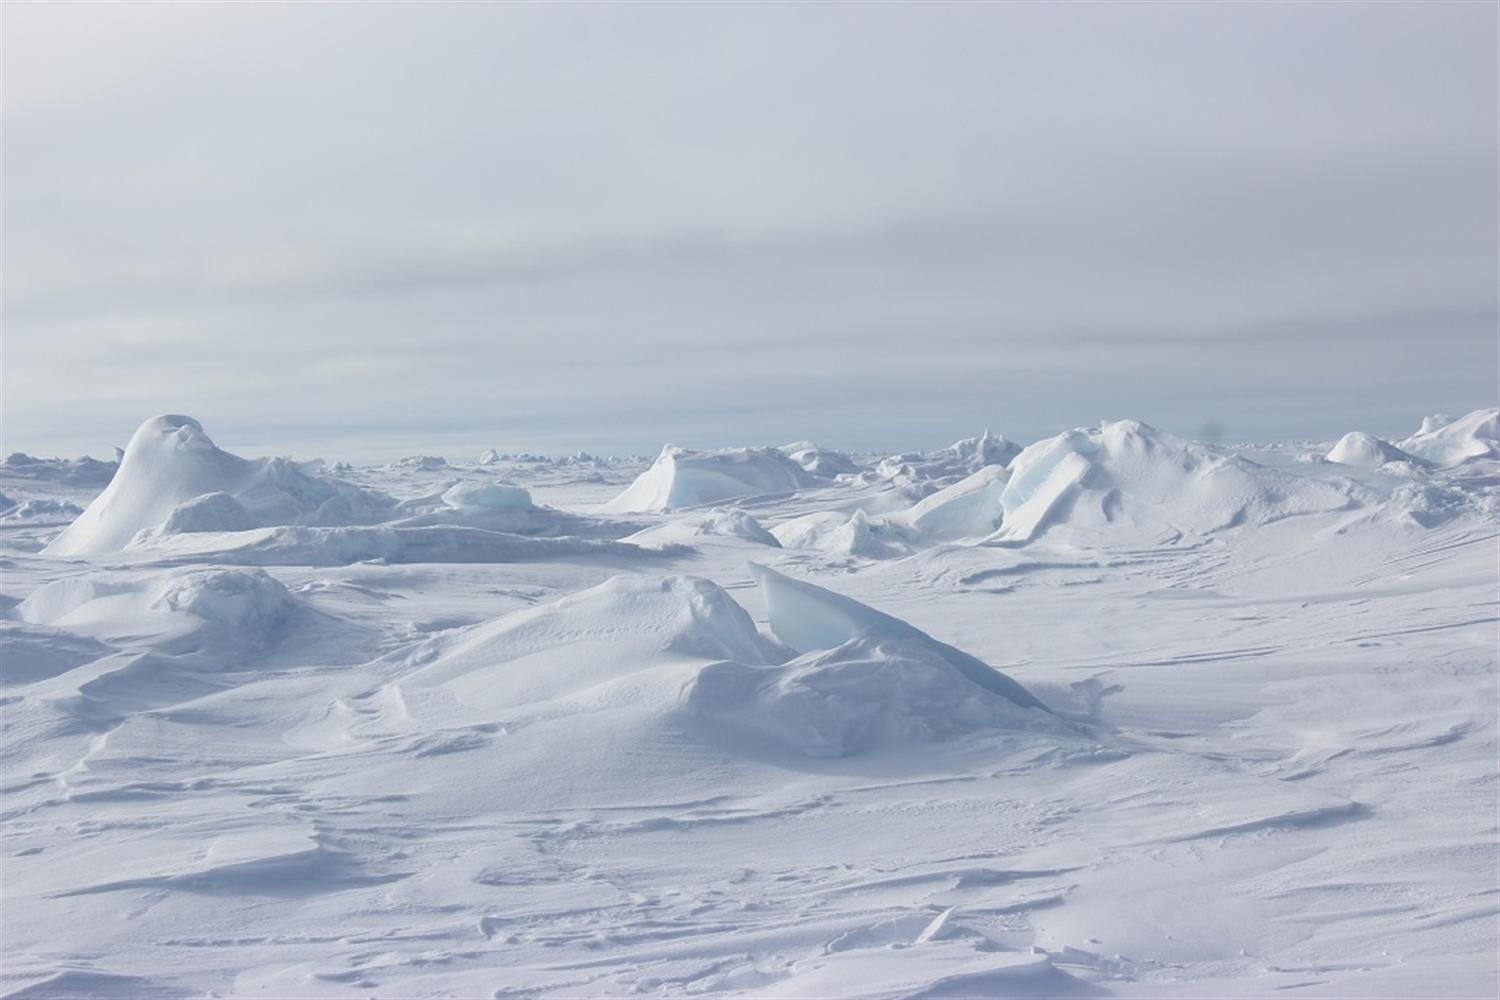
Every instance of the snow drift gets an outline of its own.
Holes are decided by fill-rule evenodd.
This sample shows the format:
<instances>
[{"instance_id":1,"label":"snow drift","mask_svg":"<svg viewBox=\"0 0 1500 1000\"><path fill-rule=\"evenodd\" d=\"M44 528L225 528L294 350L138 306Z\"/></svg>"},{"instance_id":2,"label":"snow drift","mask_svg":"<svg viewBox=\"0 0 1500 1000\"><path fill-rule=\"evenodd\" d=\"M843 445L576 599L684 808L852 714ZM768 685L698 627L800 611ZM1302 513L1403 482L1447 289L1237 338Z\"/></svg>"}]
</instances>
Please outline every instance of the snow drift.
<instances>
[{"instance_id":1,"label":"snow drift","mask_svg":"<svg viewBox=\"0 0 1500 1000\"><path fill-rule=\"evenodd\" d=\"M1069 431L1029 446L1010 464L1010 477L1001 494L1002 520L997 538L1014 542L1028 541L1057 526L1086 531L1126 523L1153 537L1208 533L1243 524L1263 524L1292 515L1345 509L1354 502L1351 484L1297 477L1256 464L1242 456L1179 439L1140 422L1127 420Z\"/></svg>"},{"instance_id":2,"label":"snow drift","mask_svg":"<svg viewBox=\"0 0 1500 1000\"><path fill-rule=\"evenodd\" d=\"M1455 466L1473 459L1500 458L1500 408L1493 407L1475 410L1456 420L1441 416L1425 418L1419 432L1400 442L1401 449L1444 467Z\"/></svg>"},{"instance_id":3,"label":"snow drift","mask_svg":"<svg viewBox=\"0 0 1500 1000\"><path fill-rule=\"evenodd\" d=\"M1367 468L1377 468L1390 462L1406 462L1425 465L1426 461L1384 440L1362 432L1350 432L1342 437L1326 455L1328 461L1351 466Z\"/></svg>"},{"instance_id":4,"label":"snow drift","mask_svg":"<svg viewBox=\"0 0 1500 1000\"><path fill-rule=\"evenodd\" d=\"M210 629L219 640L233 640L260 645L274 641L280 627L299 605L296 598L279 582L260 569L184 569L156 577L135 576L120 578L76 577L57 580L36 590L16 607L16 616L25 623L66 629L87 635L135 639L145 635L176 638Z\"/></svg>"},{"instance_id":5,"label":"snow drift","mask_svg":"<svg viewBox=\"0 0 1500 1000\"><path fill-rule=\"evenodd\" d=\"M389 498L340 481L311 476L286 458L246 460L216 447L194 418L165 414L145 421L131 438L117 471L103 492L44 549L45 554L59 556L115 552L125 549L141 532L151 530L227 530L226 524L359 523L378 519L393 505Z\"/></svg>"},{"instance_id":6,"label":"snow drift","mask_svg":"<svg viewBox=\"0 0 1500 1000\"><path fill-rule=\"evenodd\" d=\"M776 535L766 529L750 514L736 509L715 507L703 512L695 512L662 524L650 527L628 536L623 540L636 544L658 546L676 543L690 543L707 538L735 540L773 547L781 547Z\"/></svg>"},{"instance_id":7,"label":"snow drift","mask_svg":"<svg viewBox=\"0 0 1500 1000\"><path fill-rule=\"evenodd\" d=\"M738 497L793 491L815 482L802 466L779 450L772 448L729 449L714 451L693 451L668 444L649 469L643 473L622 493L599 508L600 512L611 514L662 511L714 503Z\"/></svg>"}]
</instances>

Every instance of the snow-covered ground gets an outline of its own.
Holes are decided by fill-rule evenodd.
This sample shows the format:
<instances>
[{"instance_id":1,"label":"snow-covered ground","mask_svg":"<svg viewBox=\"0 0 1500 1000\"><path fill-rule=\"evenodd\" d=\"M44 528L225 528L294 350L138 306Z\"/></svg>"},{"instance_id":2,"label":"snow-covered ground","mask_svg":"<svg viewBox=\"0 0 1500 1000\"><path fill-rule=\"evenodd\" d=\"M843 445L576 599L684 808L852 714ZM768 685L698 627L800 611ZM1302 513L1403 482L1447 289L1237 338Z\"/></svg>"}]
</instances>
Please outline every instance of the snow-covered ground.
<instances>
[{"instance_id":1,"label":"snow-covered ground","mask_svg":"<svg viewBox=\"0 0 1500 1000\"><path fill-rule=\"evenodd\" d=\"M16 996L982 995L987 996L1495 996L1500 920L1496 721L1500 586L1500 456L1494 409L1429 421L1399 442L1356 432L1323 444L1225 449L1180 440L1131 420L1068 431L1023 449L989 433L928 454L848 456L809 444L713 451L669 447L651 459L420 456L374 468L237 457L186 416L147 420L115 463L11 458L0 466L3 992Z\"/></svg>"}]
</instances>

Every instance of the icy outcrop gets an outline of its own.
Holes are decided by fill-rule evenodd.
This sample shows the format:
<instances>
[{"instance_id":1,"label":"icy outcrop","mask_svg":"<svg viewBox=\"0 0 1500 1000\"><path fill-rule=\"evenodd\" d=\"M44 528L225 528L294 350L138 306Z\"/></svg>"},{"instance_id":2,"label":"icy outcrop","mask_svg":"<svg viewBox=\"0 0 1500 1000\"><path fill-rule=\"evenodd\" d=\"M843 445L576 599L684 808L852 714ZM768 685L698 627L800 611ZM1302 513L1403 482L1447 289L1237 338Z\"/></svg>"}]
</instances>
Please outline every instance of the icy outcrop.
<instances>
[{"instance_id":1,"label":"icy outcrop","mask_svg":"<svg viewBox=\"0 0 1500 1000\"><path fill-rule=\"evenodd\" d=\"M448 463L443 457L426 455L407 456L390 463L387 467L393 470L436 471L448 468Z\"/></svg>"},{"instance_id":2,"label":"icy outcrop","mask_svg":"<svg viewBox=\"0 0 1500 1000\"><path fill-rule=\"evenodd\" d=\"M253 517L256 525L365 523L378 519L394 505L387 497L340 481L308 475L295 463L282 458L247 460L217 448L195 419L177 415L164 415L147 420L132 437L118 470L105 489L82 514L47 546L45 554L59 556L123 551L142 531L157 535L182 504L188 507L177 515L177 523L200 524L216 511L238 519L240 515L221 500L205 501L201 510L195 505L208 494L226 494Z\"/></svg>"},{"instance_id":3,"label":"icy outcrop","mask_svg":"<svg viewBox=\"0 0 1500 1000\"><path fill-rule=\"evenodd\" d=\"M652 465L618 496L599 508L600 512L612 514L662 511L714 503L739 497L793 491L812 484L813 480L801 465L775 448L728 449L715 451L694 451L668 444Z\"/></svg>"},{"instance_id":4,"label":"icy outcrop","mask_svg":"<svg viewBox=\"0 0 1500 1000\"><path fill-rule=\"evenodd\" d=\"M981 435L971 438L961 439L940 452L938 456L948 456L973 466L1007 465L1023 450L1021 446L1001 436L993 435L987 428Z\"/></svg>"},{"instance_id":5,"label":"icy outcrop","mask_svg":"<svg viewBox=\"0 0 1500 1000\"><path fill-rule=\"evenodd\" d=\"M800 441L790 444L781 446L780 450L810 474L824 478L834 478L841 475L851 475L860 473L860 466L847 454L820 448L810 441Z\"/></svg>"},{"instance_id":6,"label":"icy outcrop","mask_svg":"<svg viewBox=\"0 0 1500 1000\"><path fill-rule=\"evenodd\" d=\"M483 465L489 465L498 463L501 459L500 453L494 449L487 449L481 453L478 459L478 464Z\"/></svg>"},{"instance_id":7,"label":"icy outcrop","mask_svg":"<svg viewBox=\"0 0 1500 1000\"><path fill-rule=\"evenodd\" d=\"M441 499L448 506L458 510L473 511L488 511L512 509L529 510L534 506L528 491L524 488L503 484L489 484L457 483L442 494Z\"/></svg>"},{"instance_id":8,"label":"icy outcrop","mask_svg":"<svg viewBox=\"0 0 1500 1000\"><path fill-rule=\"evenodd\" d=\"M733 539L779 548L781 543L753 517L744 511L726 508L712 508L704 512L690 514L666 523L648 528L629 536L624 540L638 544L658 546L671 543L688 542L707 537Z\"/></svg>"},{"instance_id":9,"label":"icy outcrop","mask_svg":"<svg viewBox=\"0 0 1500 1000\"><path fill-rule=\"evenodd\" d=\"M784 548L816 550L832 555L873 559L887 559L909 554L906 530L884 518L872 518L862 509L850 514L823 512L810 514L784 522L772 529L772 533Z\"/></svg>"},{"instance_id":10,"label":"icy outcrop","mask_svg":"<svg viewBox=\"0 0 1500 1000\"><path fill-rule=\"evenodd\" d=\"M1211 532L1243 524L1261 525L1291 515L1346 509L1355 503L1354 487L1347 483L1296 477L1257 464L1239 455L1180 439L1139 422L1126 420L1070 431L1028 446L1010 465L1010 478L1001 494L1002 522L997 538L1021 543L1057 527L1086 530L1129 525L1152 537Z\"/></svg>"},{"instance_id":11,"label":"icy outcrop","mask_svg":"<svg viewBox=\"0 0 1500 1000\"><path fill-rule=\"evenodd\" d=\"M1438 416L1425 418L1418 433L1398 443L1401 449L1443 467L1455 466L1474 459L1500 458L1500 408L1492 407L1473 411L1457 419Z\"/></svg>"},{"instance_id":12,"label":"icy outcrop","mask_svg":"<svg viewBox=\"0 0 1500 1000\"><path fill-rule=\"evenodd\" d=\"M1350 432L1342 437L1326 455L1328 461L1351 466L1367 468L1377 468L1389 462L1406 462L1425 465L1426 461L1384 440L1362 432Z\"/></svg>"},{"instance_id":13,"label":"icy outcrop","mask_svg":"<svg viewBox=\"0 0 1500 1000\"><path fill-rule=\"evenodd\" d=\"M960 481L927 496L904 512L894 515L892 519L908 527L914 536L924 542L931 542L989 535L999 528L1003 514L1001 498L1010 478L1009 470L999 465L988 465Z\"/></svg>"}]
</instances>

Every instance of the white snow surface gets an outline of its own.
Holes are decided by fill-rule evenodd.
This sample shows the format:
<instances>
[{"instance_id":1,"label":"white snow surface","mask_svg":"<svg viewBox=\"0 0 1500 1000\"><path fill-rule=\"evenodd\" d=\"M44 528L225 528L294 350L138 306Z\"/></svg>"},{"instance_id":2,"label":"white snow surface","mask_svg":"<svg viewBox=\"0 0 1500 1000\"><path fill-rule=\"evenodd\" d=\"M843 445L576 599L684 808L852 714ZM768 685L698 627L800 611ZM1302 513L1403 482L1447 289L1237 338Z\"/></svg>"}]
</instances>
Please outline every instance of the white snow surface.
<instances>
[{"instance_id":1,"label":"white snow surface","mask_svg":"<svg viewBox=\"0 0 1500 1000\"><path fill-rule=\"evenodd\" d=\"M1491 410L1434 420L1398 444L1347 437L1327 462L1304 446L1209 447L1128 420L1063 432L1002 461L993 443L869 461L808 446L674 454L670 463L496 454L487 464L405 463L361 468L234 457L185 416L150 420L112 464L15 456L0 465L0 668L0 996L980 996L989 997L1494 996L1500 988L1500 854L1496 722L1500 637L1500 469Z\"/></svg>"}]
</instances>

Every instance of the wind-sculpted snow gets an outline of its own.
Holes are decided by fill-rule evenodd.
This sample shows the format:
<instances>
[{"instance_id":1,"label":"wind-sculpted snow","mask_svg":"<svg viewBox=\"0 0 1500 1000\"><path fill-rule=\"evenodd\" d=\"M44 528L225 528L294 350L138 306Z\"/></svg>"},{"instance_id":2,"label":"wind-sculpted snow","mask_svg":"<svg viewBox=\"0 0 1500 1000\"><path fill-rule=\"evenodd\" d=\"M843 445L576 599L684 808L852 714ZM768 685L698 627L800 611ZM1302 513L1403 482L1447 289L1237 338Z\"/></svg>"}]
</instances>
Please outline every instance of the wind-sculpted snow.
<instances>
[{"instance_id":1,"label":"wind-sculpted snow","mask_svg":"<svg viewBox=\"0 0 1500 1000\"><path fill-rule=\"evenodd\" d=\"M906 622L849 598L804 581L796 580L761 565L751 564L752 574L765 600L770 628L778 638L799 653L834 649L856 639L892 639L911 646L922 646L947 663L953 672L973 685L1012 702L1021 708L1047 711L1046 706L1020 684L967 653L937 641Z\"/></svg>"},{"instance_id":2,"label":"wind-sculpted snow","mask_svg":"<svg viewBox=\"0 0 1500 1000\"><path fill-rule=\"evenodd\" d=\"M706 511L689 513L628 536L625 540L636 544L652 546L720 540L731 540L773 547L781 547L777 537L761 525L754 517L743 511L731 508L712 508Z\"/></svg>"},{"instance_id":3,"label":"wind-sculpted snow","mask_svg":"<svg viewBox=\"0 0 1500 1000\"><path fill-rule=\"evenodd\" d=\"M1010 477L1000 497L1002 511L1001 538L1022 543L1055 528L1090 531L1123 524L1154 537L1208 533L1242 525L1261 525L1289 516L1346 509L1356 503L1354 486L1342 482L1295 477L1255 463L1246 458L1175 438L1137 421L1121 421L1070 431L1029 446L1010 464Z\"/></svg>"},{"instance_id":4,"label":"wind-sculpted snow","mask_svg":"<svg viewBox=\"0 0 1500 1000\"><path fill-rule=\"evenodd\" d=\"M1427 464L1425 460L1403 450L1384 440L1362 432L1350 432L1340 439L1328 453L1326 457L1328 461L1346 465L1368 468L1378 468L1391 462L1405 462L1421 465Z\"/></svg>"},{"instance_id":5,"label":"wind-sculpted snow","mask_svg":"<svg viewBox=\"0 0 1500 1000\"><path fill-rule=\"evenodd\" d=\"M217 448L195 419L168 414L147 420L133 435L116 474L105 489L74 522L47 545L47 554L61 556L114 552L127 548L141 532L157 532L170 522L194 531L205 521L220 516L242 521L241 509L261 525L300 523L319 524L360 523L379 519L391 506L389 499L345 483L310 476L285 459L246 460ZM201 499L210 494L225 494L239 506L228 509L222 500Z\"/></svg>"},{"instance_id":6,"label":"wind-sculpted snow","mask_svg":"<svg viewBox=\"0 0 1500 1000\"><path fill-rule=\"evenodd\" d=\"M761 465L762 448L715 454L646 487L735 490L735 497L678 509L598 516L651 462L505 453L490 463L331 464L225 458L186 417L163 422L107 489L94 464L20 458L1 464L0 671L0 825L4 825L0 993L7 996L1493 996L1496 990L1495 677L1500 665L1500 473L1481 413L1424 422L1421 453L1390 462L1380 439L1348 438L1328 462L1326 443L1206 447L1128 421L1051 436L1015 457L993 436L875 463L799 443ZM62 555L45 550L73 505L91 510L69 533L116 532L123 546Z\"/></svg>"},{"instance_id":7,"label":"wind-sculpted snow","mask_svg":"<svg viewBox=\"0 0 1500 1000\"><path fill-rule=\"evenodd\" d=\"M260 570L220 569L177 570L159 577L110 578L72 577L50 583L33 592L16 609L17 618L30 624L63 628L91 636L118 637L154 632L174 636L211 629L220 641L228 639L258 643L273 641L281 624L293 613L297 602L282 584Z\"/></svg>"},{"instance_id":8,"label":"wind-sculpted snow","mask_svg":"<svg viewBox=\"0 0 1500 1000\"><path fill-rule=\"evenodd\" d=\"M1500 458L1500 408L1491 407L1473 411L1455 420L1444 417L1430 417L1424 420L1419 432L1400 442L1400 449L1442 466L1454 466L1475 459Z\"/></svg>"},{"instance_id":9,"label":"wind-sculpted snow","mask_svg":"<svg viewBox=\"0 0 1500 1000\"><path fill-rule=\"evenodd\" d=\"M745 496L789 492L811 485L814 481L803 467L780 451L772 448L695 451L667 445L648 471L641 474L622 494L600 507L600 512L613 514L658 511L708 504Z\"/></svg>"}]
</instances>

